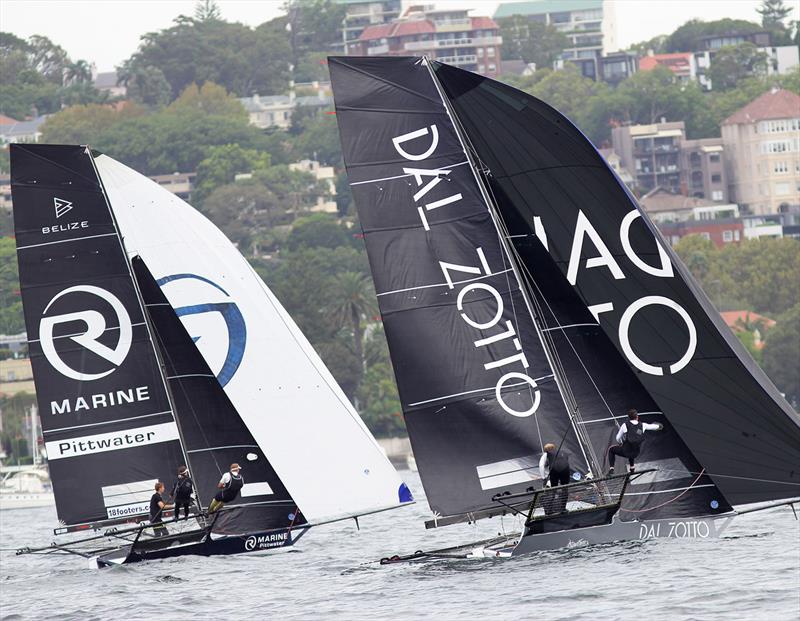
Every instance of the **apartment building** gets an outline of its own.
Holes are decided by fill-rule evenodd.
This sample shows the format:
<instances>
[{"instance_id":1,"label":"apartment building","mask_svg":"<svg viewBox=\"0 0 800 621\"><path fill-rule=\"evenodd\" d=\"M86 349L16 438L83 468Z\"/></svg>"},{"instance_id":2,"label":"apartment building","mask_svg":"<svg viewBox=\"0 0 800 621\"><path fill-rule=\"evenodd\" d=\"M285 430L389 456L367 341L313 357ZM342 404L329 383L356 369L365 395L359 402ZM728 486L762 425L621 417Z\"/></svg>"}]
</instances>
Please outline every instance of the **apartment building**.
<instances>
[{"instance_id":1,"label":"apartment building","mask_svg":"<svg viewBox=\"0 0 800 621\"><path fill-rule=\"evenodd\" d=\"M614 3L601 0L533 0L525 2L501 2L495 11L494 19L499 22L522 17L527 20L553 26L567 36L571 45L565 49L562 55L563 62L572 62L578 66L584 76L595 79L599 77L599 60L605 53L617 51Z\"/></svg>"},{"instance_id":2,"label":"apartment building","mask_svg":"<svg viewBox=\"0 0 800 621\"><path fill-rule=\"evenodd\" d=\"M682 184L687 194L696 198L707 199L717 203L724 203L728 201L728 188L723 156L724 150L721 138L710 138L695 140L684 140L681 145L681 162L680 166L683 176Z\"/></svg>"},{"instance_id":3,"label":"apartment building","mask_svg":"<svg viewBox=\"0 0 800 621\"><path fill-rule=\"evenodd\" d=\"M731 200L736 201L750 214L769 214L787 212L794 206L800 204L800 96L787 90L773 88L739 110L723 121L721 128L726 172Z\"/></svg>"},{"instance_id":4,"label":"apartment building","mask_svg":"<svg viewBox=\"0 0 800 621\"><path fill-rule=\"evenodd\" d=\"M678 81L685 84L694 81L698 82L705 90L711 90L711 82L707 75L710 64L710 52L687 52L663 54L655 54L651 51L639 60L639 71L646 71L652 70L657 66L664 66L671 70Z\"/></svg>"},{"instance_id":5,"label":"apartment building","mask_svg":"<svg viewBox=\"0 0 800 621\"><path fill-rule=\"evenodd\" d=\"M357 53L363 55L426 55L430 58L491 77L496 77L500 72L500 48L502 41L497 23L487 16L470 17L467 9L449 9L435 10L427 6L411 6L400 19L387 24L369 26L360 34Z\"/></svg>"},{"instance_id":6,"label":"apartment building","mask_svg":"<svg viewBox=\"0 0 800 621\"><path fill-rule=\"evenodd\" d=\"M365 28L370 26L388 23L399 17L401 12L401 0L384 0L380 1L374 0L370 1L360 0L335 0L340 4L346 5L346 11L341 30L343 46L346 54L358 54L360 47L358 40Z\"/></svg>"},{"instance_id":7,"label":"apartment building","mask_svg":"<svg viewBox=\"0 0 800 621\"><path fill-rule=\"evenodd\" d=\"M620 156L623 167L630 171L634 178L634 184L641 192L647 192L659 186L678 194L681 189L681 146L685 137L685 123L681 122L665 122L649 125L631 125L612 128L612 142L614 151Z\"/></svg>"}]
</instances>

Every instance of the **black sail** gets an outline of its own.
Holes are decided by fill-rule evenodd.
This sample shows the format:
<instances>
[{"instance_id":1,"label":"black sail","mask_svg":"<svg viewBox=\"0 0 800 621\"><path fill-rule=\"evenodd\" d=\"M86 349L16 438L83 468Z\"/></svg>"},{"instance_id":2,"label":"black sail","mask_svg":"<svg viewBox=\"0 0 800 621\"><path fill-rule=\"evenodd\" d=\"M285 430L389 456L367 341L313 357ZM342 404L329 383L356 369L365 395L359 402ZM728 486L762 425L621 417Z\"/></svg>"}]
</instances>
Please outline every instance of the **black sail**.
<instances>
[{"instance_id":1,"label":"black sail","mask_svg":"<svg viewBox=\"0 0 800 621\"><path fill-rule=\"evenodd\" d=\"M344 158L367 249L408 430L430 506L440 515L455 515L492 505L491 497L501 491L524 491L538 476L538 460L545 442L562 443L573 456L573 469L584 472L588 469L538 334L480 188L427 65L417 58L330 58L330 67Z\"/></svg>"},{"instance_id":2,"label":"black sail","mask_svg":"<svg viewBox=\"0 0 800 621\"><path fill-rule=\"evenodd\" d=\"M217 491L217 483L233 462L240 464L245 483L239 498L227 507L242 507L236 511L227 512L215 523L215 533L249 533L304 524L305 520L300 514L295 503L228 397L142 259L134 256L132 263L163 363L198 498L206 508Z\"/></svg>"},{"instance_id":3,"label":"black sail","mask_svg":"<svg viewBox=\"0 0 800 621\"><path fill-rule=\"evenodd\" d=\"M82 147L11 144L11 178L21 291L39 410L59 518L65 525L146 514L156 479L168 481L185 457L156 356L128 262L89 151Z\"/></svg>"},{"instance_id":4,"label":"black sail","mask_svg":"<svg viewBox=\"0 0 800 621\"><path fill-rule=\"evenodd\" d=\"M588 140L564 116L542 102L511 87L444 65L436 65L436 73L480 161L489 171L487 176L500 213L520 255L534 272L532 245L519 241L536 239L547 246L550 255L592 316L586 323L598 324L657 407L730 502L736 504L799 496L800 488L800 419L726 326L691 275Z\"/></svg>"}]
</instances>

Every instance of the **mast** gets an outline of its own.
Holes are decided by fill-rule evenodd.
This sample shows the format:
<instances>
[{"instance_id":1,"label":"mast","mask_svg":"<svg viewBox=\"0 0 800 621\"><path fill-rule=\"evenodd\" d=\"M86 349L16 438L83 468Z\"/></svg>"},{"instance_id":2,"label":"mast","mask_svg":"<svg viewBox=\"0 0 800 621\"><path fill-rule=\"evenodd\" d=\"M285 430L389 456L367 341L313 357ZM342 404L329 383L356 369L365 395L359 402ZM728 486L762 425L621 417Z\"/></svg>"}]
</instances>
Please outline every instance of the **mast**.
<instances>
[{"instance_id":1,"label":"mast","mask_svg":"<svg viewBox=\"0 0 800 621\"><path fill-rule=\"evenodd\" d=\"M591 443L585 438L575 420L577 408L566 378L560 365L555 362L554 352L549 341L544 335L538 313L534 311L534 304L520 276L520 269L513 251L508 242L507 232L502 225L493 199L487 190L483 177L478 174L472 147L467 144L468 139L449 101L445 95L428 58L424 56L423 61L434 84L469 162L469 166L489 212L501 245L510 264L541 344L554 375L565 409L591 475L601 473L601 467L593 451Z\"/></svg>"},{"instance_id":2,"label":"mast","mask_svg":"<svg viewBox=\"0 0 800 621\"><path fill-rule=\"evenodd\" d=\"M94 160L94 156L87 145L87 152L100 186L101 191L113 223L118 233L119 241L130 277L146 323L146 328L159 368L160 378L166 394L178 432L181 450L183 454L184 462L192 471L186 447L185 440L175 407L175 401L166 375L164 362L159 348L156 343L152 326L152 322L137 279L131 267L130 258L120 229L101 176Z\"/></svg>"}]
</instances>

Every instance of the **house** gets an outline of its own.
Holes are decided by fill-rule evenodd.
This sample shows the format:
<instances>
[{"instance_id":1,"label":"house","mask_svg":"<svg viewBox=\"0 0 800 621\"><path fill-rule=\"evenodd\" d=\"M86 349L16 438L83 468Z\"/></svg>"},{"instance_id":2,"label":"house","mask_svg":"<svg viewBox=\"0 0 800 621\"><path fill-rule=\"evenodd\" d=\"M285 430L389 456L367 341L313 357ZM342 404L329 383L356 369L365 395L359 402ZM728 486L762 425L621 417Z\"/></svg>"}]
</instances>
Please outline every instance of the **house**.
<instances>
[{"instance_id":1,"label":"house","mask_svg":"<svg viewBox=\"0 0 800 621\"><path fill-rule=\"evenodd\" d=\"M287 131L291 126L293 113L297 108L304 107L319 109L331 106L333 102L332 97L320 87L317 94L312 96L297 96L294 85L288 95L261 96L257 94L252 96L239 99L248 114L250 124L262 129L270 129L275 128Z\"/></svg>"},{"instance_id":2,"label":"house","mask_svg":"<svg viewBox=\"0 0 800 621\"><path fill-rule=\"evenodd\" d=\"M93 82L95 88L102 92L107 92L111 98L116 98L118 97L123 98L127 96L127 87L123 84L118 84L118 75L116 71L112 71L108 72L100 72L95 74Z\"/></svg>"},{"instance_id":3,"label":"house","mask_svg":"<svg viewBox=\"0 0 800 621\"><path fill-rule=\"evenodd\" d=\"M428 6L410 6L400 18L389 23L366 27L359 37L360 48L350 47L360 55L373 56L427 56L432 59L495 78L500 72L500 54L502 39L498 23L486 16L470 17L467 9L449 7L445 9L435 10Z\"/></svg>"},{"instance_id":4,"label":"house","mask_svg":"<svg viewBox=\"0 0 800 621\"><path fill-rule=\"evenodd\" d=\"M730 199L740 204L748 213L759 215L786 212L800 203L800 96L788 90L773 88L735 112L722 122L721 128L725 163Z\"/></svg>"},{"instance_id":5,"label":"house","mask_svg":"<svg viewBox=\"0 0 800 621\"><path fill-rule=\"evenodd\" d=\"M23 143L37 143L41 136L41 127L49 115L42 115L32 119L18 122L11 124L0 125L0 144Z\"/></svg>"},{"instance_id":6,"label":"house","mask_svg":"<svg viewBox=\"0 0 800 621\"><path fill-rule=\"evenodd\" d=\"M720 316L734 333L753 332L753 345L758 351L764 348L763 335L776 325L776 321L767 317L751 311L745 310L737 310L733 311L726 311L720 312Z\"/></svg>"},{"instance_id":7,"label":"house","mask_svg":"<svg viewBox=\"0 0 800 621\"><path fill-rule=\"evenodd\" d=\"M175 172L171 174L150 176L149 178L180 198L185 201L190 202L191 194L196 184L196 172L186 173Z\"/></svg>"},{"instance_id":8,"label":"house","mask_svg":"<svg viewBox=\"0 0 800 621\"><path fill-rule=\"evenodd\" d=\"M612 148L600 148L598 151L608 164L621 180L629 189L633 189L634 185L634 179L632 174L622 164L621 158Z\"/></svg>"},{"instance_id":9,"label":"house","mask_svg":"<svg viewBox=\"0 0 800 621\"><path fill-rule=\"evenodd\" d=\"M305 159L289 165L290 170L305 172L314 175L317 180L325 183L328 187L328 192L327 196L318 196L315 205L304 205L302 209L314 212L337 213L338 211L336 200L335 172L333 167L323 166L317 161Z\"/></svg>"},{"instance_id":10,"label":"house","mask_svg":"<svg viewBox=\"0 0 800 621\"><path fill-rule=\"evenodd\" d=\"M651 219L658 224L691 221L706 221L710 220L739 218L739 210L736 204L719 204L709 200L675 193L658 186L639 199L640 206L647 212Z\"/></svg>"},{"instance_id":11,"label":"house","mask_svg":"<svg viewBox=\"0 0 800 621\"><path fill-rule=\"evenodd\" d=\"M743 233L744 229L742 220L738 218L718 218L709 220L687 220L676 222L662 222L657 226L669 244L674 245L682 238L691 235L698 235L712 242L719 248L731 243L739 243L744 237Z\"/></svg>"},{"instance_id":12,"label":"house","mask_svg":"<svg viewBox=\"0 0 800 621\"><path fill-rule=\"evenodd\" d=\"M620 156L622 165L633 174L635 186L645 192L659 186L667 188L677 193L681 187L680 150L685 137L685 123L681 122L665 122L648 125L629 125L612 128L612 142L614 151Z\"/></svg>"},{"instance_id":13,"label":"house","mask_svg":"<svg viewBox=\"0 0 800 621\"><path fill-rule=\"evenodd\" d=\"M387 23L399 17L402 9L401 0L334 0L339 4L346 4L345 16L340 30L344 47L345 54L357 54L360 47L358 39L366 27Z\"/></svg>"}]
</instances>

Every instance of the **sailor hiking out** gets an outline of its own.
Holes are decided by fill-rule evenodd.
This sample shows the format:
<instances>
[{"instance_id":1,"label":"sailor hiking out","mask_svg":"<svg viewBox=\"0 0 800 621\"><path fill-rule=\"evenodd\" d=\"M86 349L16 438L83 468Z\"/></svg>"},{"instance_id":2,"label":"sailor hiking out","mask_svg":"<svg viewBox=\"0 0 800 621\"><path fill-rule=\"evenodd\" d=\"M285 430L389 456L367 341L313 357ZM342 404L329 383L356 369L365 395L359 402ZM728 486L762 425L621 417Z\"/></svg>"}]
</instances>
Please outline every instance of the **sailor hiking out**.
<instances>
[{"instance_id":1,"label":"sailor hiking out","mask_svg":"<svg viewBox=\"0 0 800 621\"><path fill-rule=\"evenodd\" d=\"M615 456L621 456L628 459L630 473L635 471L635 459L639 455L646 431L659 431L663 429L662 423L646 423L638 421L638 413L634 408L628 411L628 421L620 426L616 436L617 445L612 445L609 449L608 453L609 463L609 475L614 474Z\"/></svg>"},{"instance_id":2,"label":"sailor hiking out","mask_svg":"<svg viewBox=\"0 0 800 621\"><path fill-rule=\"evenodd\" d=\"M219 490L209 506L208 513L213 513L221 508L227 503L235 500L238 496L244 484L244 480L240 473L241 468L237 462L230 465L230 470L224 474L217 486Z\"/></svg>"},{"instance_id":3,"label":"sailor hiking out","mask_svg":"<svg viewBox=\"0 0 800 621\"><path fill-rule=\"evenodd\" d=\"M173 506L164 502L162 494L165 490L165 486L161 481L157 481L155 485L155 492L152 496L150 501L149 514L150 523L154 525L153 531L153 535L157 537L161 537L169 534L166 528L163 524L163 514L164 510Z\"/></svg>"},{"instance_id":4,"label":"sailor hiking out","mask_svg":"<svg viewBox=\"0 0 800 621\"><path fill-rule=\"evenodd\" d=\"M540 474L545 486L555 487L559 485L565 485L569 483L571 474L570 455L563 447L558 447L552 442L544 445L544 452L540 459L539 466ZM543 500L544 509L547 514L563 512L566 507L568 495L565 491L554 491L549 496Z\"/></svg>"},{"instance_id":5,"label":"sailor hiking out","mask_svg":"<svg viewBox=\"0 0 800 621\"><path fill-rule=\"evenodd\" d=\"M186 465L181 465L177 472L177 477L170 495L173 500L175 509L174 512L174 520L178 521L181 508L183 508L184 514L184 518L188 519L190 507L192 503L193 483Z\"/></svg>"}]
</instances>

